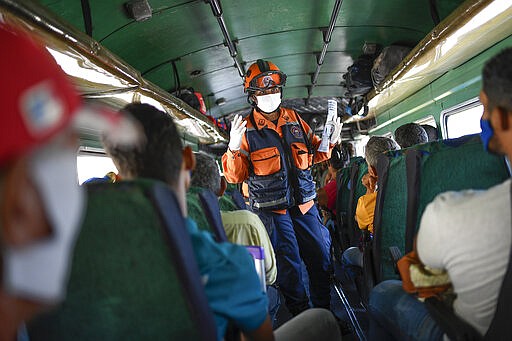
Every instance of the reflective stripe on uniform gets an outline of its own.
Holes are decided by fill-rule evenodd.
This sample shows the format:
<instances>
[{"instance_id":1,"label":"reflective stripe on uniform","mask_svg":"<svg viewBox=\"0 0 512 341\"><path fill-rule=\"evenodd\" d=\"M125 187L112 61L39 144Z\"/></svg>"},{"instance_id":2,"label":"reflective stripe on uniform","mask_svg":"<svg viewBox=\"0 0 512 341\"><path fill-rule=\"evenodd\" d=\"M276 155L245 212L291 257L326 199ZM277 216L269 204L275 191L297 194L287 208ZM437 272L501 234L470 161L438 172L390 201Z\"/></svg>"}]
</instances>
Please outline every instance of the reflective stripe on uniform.
<instances>
[{"instance_id":1,"label":"reflective stripe on uniform","mask_svg":"<svg viewBox=\"0 0 512 341\"><path fill-rule=\"evenodd\" d=\"M285 197L280 199L266 202L265 203L261 203L255 202L254 205L257 208L265 208L280 204L287 203L287 198Z\"/></svg>"}]
</instances>

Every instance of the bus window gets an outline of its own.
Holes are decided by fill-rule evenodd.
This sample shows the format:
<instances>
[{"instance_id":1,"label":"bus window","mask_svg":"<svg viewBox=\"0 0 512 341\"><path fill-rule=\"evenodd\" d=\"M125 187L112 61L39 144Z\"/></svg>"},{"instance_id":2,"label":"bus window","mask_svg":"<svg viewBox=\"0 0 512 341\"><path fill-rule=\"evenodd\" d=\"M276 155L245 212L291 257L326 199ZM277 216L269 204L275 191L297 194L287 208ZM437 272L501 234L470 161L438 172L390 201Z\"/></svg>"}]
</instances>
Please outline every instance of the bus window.
<instances>
[{"instance_id":1,"label":"bus window","mask_svg":"<svg viewBox=\"0 0 512 341\"><path fill-rule=\"evenodd\" d=\"M381 136L386 137L392 139L393 139L393 135L392 132L388 132L384 134Z\"/></svg>"},{"instance_id":2,"label":"bus window","mask_svg":"<svg viewBox=\"0 0 512 341\"><path fill-rule=\"evenodd\" d=\"M449 109L441 113L441 118L443 134L443 138L451 139L466 135L479 133L481 132L480 121L483 111L483 105L477 100L473 100Z\"/></svg>"},{"instance_id":3,"label":"bus window","mask_svg":"<svg viewBox=\"0 0 512 341\"><path fill-rule=\"evenodd\" d=\"M354 139L355 156L360 156L364 157L364 149L370 137L367 135L360 135Z\"/></svg>"},{"instance_id":4,"label":"bus window","mask_svg":"<svg viewBox=\"0 0 512 341\"><path fill-rule=\"evenodd\" d=\"M414 122L415 123L421 125L429 125L433 127L437 128L437 125L435 119L433 115L429 115L425 117Z\"/></svg>"},{"instance_id":5,"label":"bus window","mask_svg":"<svg viewBox=\"0 0 512 341\"><path fill-rule=\"evenodd\" d=\"M112 171L118 173L117 169L110 158L105 155L93 153L89 153L85 154L77 155L77 161L78 181L80 185L85 181L91 178L95 177L100 178L104 177L107 173Z\"/></svg>"}]
</instances>

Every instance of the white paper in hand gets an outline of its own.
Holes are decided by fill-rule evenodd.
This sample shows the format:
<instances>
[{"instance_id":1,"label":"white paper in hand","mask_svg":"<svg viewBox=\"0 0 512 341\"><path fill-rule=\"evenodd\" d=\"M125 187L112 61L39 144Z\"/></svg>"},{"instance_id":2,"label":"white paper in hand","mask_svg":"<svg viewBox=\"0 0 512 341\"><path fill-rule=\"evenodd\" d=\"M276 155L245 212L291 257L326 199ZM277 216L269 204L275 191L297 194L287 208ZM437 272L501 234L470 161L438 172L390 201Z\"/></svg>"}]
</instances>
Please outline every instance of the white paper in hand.
<instances>
[{"instance_id":1,"label":"white paper in hand","mask_svg":"<svg viewBox=\"0 0 512 341\"><path fill-rule=\"evenodd\" d=\"M329 145L330 137L333 131L334 125L329 123L333 123L337 115L337 101L333 100L328 100L328 111L327 120L325 124L320 145L318 149L319 152L329 152Z\"/></svg>"}]
</instances>

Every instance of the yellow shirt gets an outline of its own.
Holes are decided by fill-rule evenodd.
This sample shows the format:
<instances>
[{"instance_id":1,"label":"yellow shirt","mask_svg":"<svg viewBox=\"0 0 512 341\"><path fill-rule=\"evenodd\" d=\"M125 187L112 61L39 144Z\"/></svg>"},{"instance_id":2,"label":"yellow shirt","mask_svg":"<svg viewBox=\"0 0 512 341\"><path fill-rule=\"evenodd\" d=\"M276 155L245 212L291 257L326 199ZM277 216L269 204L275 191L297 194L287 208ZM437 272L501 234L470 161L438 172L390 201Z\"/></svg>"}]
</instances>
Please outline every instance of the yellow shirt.
<instances>
[{"instance_id":1,"label":"yellow shirt","mask_svg":"<svg viewBox=\"0 0 512 341\"><path fill-rule=\"evenodd\" d=\"M372 234L374 227L374 214L376 202L377 192L366 194L360 197L357 204L356 211L356 220L360 229L365 230L363 229L368 229Z\"/></svg>"}]
</instances>

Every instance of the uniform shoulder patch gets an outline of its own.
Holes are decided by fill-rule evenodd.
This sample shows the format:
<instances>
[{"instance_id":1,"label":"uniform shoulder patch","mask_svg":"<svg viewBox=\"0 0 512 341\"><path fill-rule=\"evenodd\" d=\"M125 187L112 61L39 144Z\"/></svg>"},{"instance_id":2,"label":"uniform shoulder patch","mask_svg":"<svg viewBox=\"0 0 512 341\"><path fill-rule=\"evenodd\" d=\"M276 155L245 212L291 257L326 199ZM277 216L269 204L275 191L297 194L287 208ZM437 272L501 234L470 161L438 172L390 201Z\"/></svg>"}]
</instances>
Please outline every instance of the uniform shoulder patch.
<instances>
[{"instance_id":1,"label":"uniform shoulder patch","mask_svg":"<svg viewBox=\"0 0 512 341\"><path fill-rule=\"evenodd\" d=\"M298 126L295 125L290 128L290 130L291 134L296 138L302 138L303 136L303 134L301 130Z\"/></svg>"}]
</instances>

